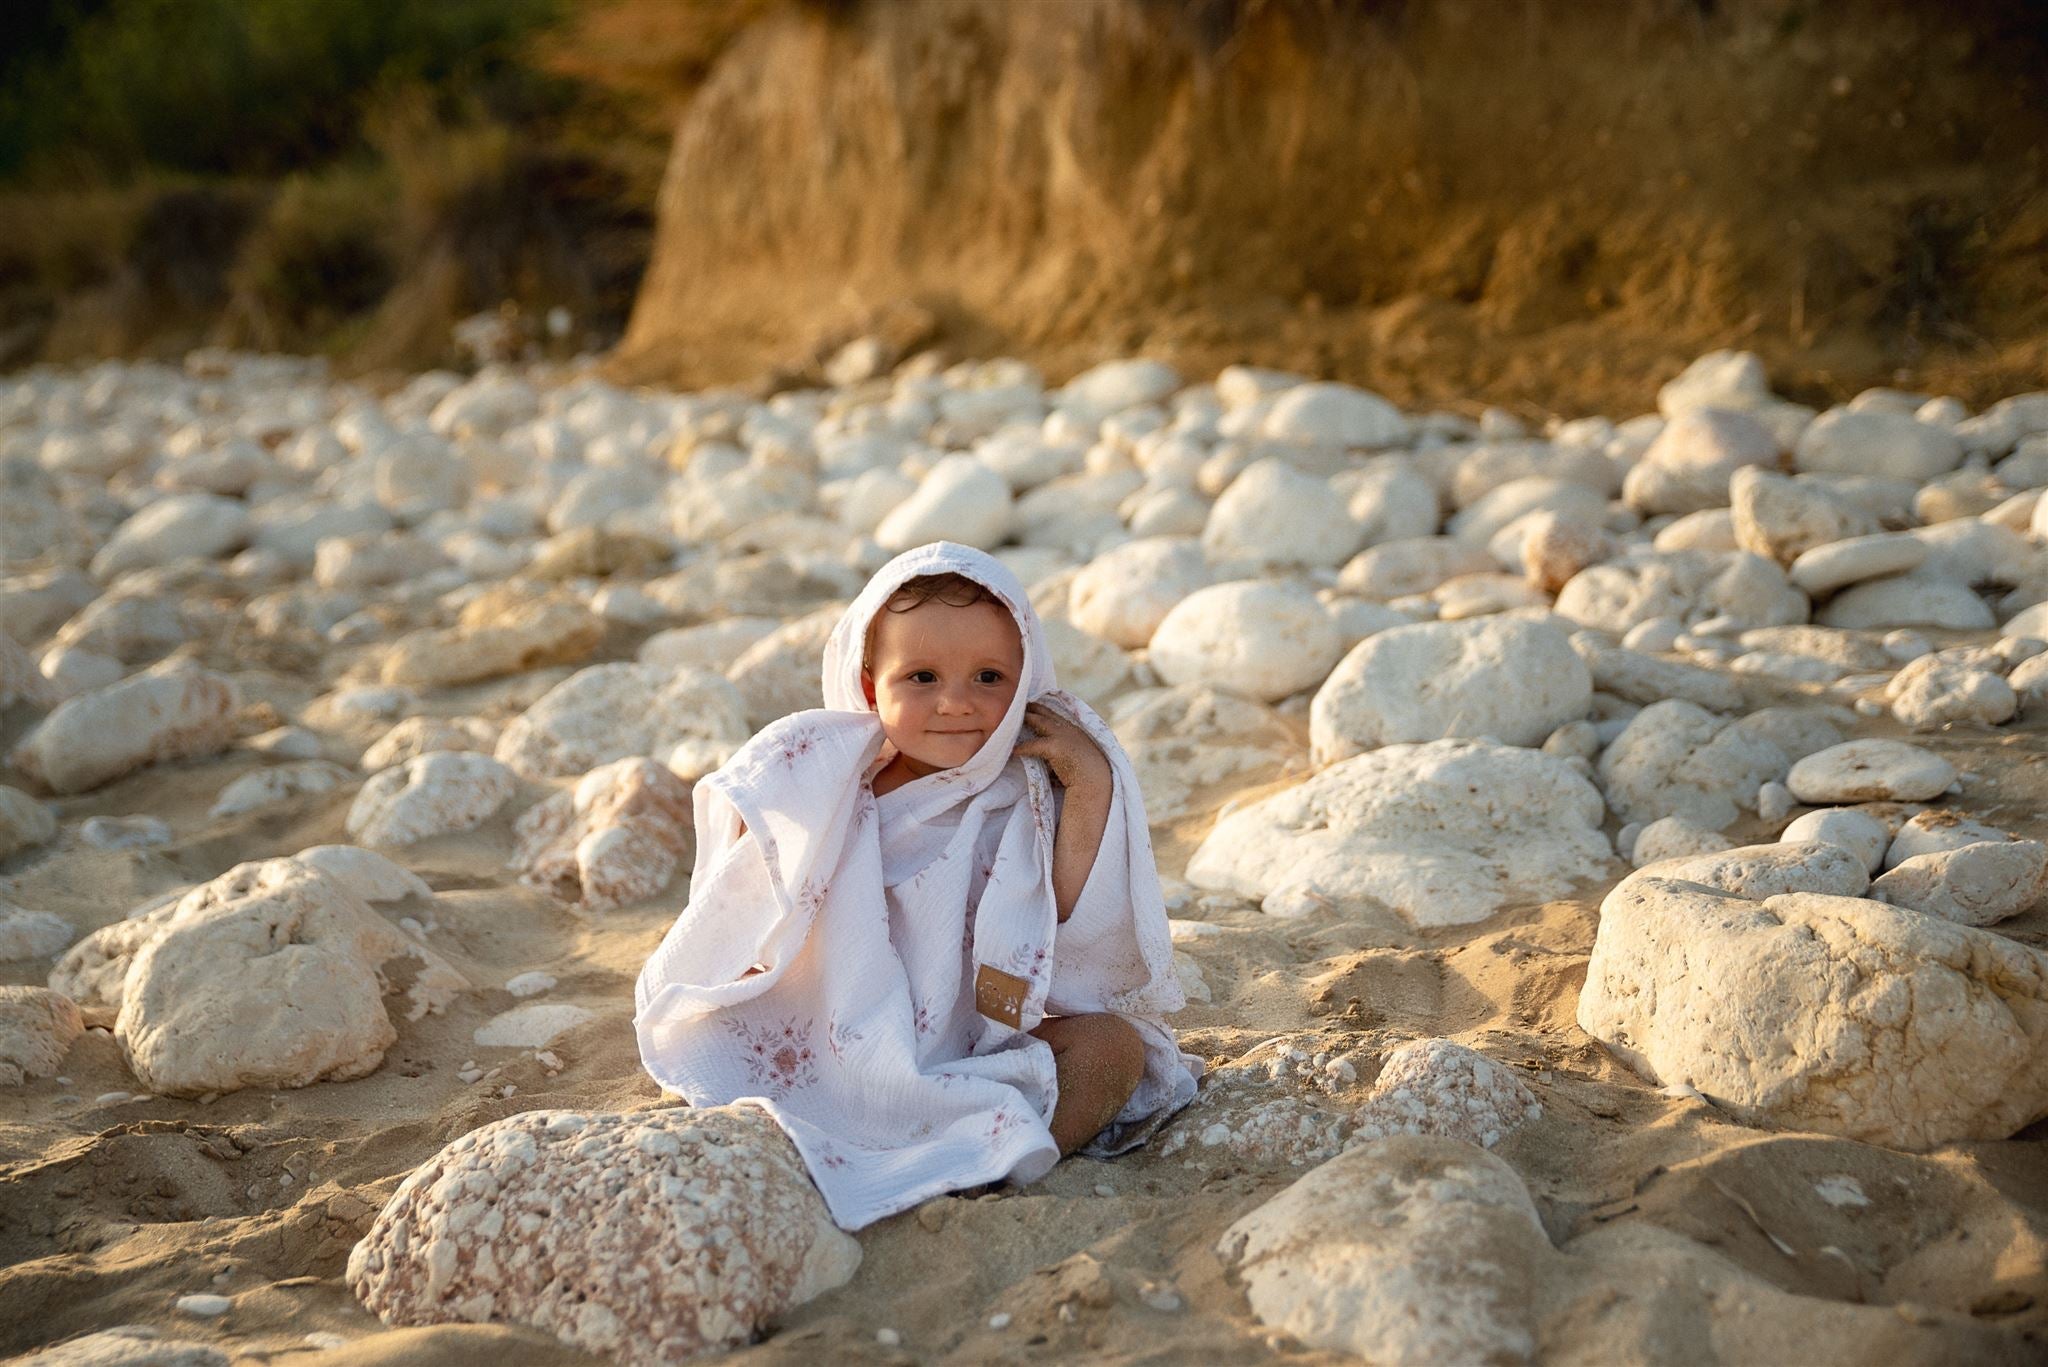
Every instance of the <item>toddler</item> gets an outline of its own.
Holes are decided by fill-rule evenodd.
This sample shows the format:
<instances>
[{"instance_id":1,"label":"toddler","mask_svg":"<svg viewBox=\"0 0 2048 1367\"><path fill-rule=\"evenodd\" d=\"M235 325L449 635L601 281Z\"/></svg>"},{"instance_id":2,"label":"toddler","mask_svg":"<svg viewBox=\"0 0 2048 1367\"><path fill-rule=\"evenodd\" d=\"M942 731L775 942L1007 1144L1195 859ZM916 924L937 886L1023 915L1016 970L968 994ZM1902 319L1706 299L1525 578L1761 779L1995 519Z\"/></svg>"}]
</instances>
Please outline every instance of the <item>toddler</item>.
<instances>
[{"instance_id":1,"label":"toddler","mask_svg":"<svg viewBox=\"0 0 2048 1367\"><path fill-rule=\"evenodd\" d=\"M1163 1017L1183 1005L1135 773L1109 730L1088 706L1057 689L1042 627L1015 575L985 553L942 541L899 555L877 573L835 627L824 656L824 708L797 713L768 726L694 790L697 855L688 904L642 970L636 989L636 1026L643 1063L659 1083L701 1106L743 1100L766 1108L796 1144L838 1224L852 1230L942 1192L999 1180L1034 1181L1076 1148L1102 1157L1131 1148L1195 1094L1195 1076Z\"/></svg>"}]
</instances>

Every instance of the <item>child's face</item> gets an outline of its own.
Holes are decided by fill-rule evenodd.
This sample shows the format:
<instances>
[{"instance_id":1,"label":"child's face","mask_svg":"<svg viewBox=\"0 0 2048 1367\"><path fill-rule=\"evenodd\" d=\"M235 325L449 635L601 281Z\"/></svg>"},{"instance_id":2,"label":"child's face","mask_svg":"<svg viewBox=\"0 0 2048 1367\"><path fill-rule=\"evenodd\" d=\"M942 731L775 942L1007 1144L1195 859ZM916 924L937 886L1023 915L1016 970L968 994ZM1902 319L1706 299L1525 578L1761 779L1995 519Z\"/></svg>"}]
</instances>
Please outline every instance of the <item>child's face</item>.
<instances>
[{"instance_id":1,"label":"child's face","mask_svg":"<svg viewBox=\"0 0 2048 1367\"><path fill-rule=\"evenodd\" d=\"M1018 689L1024 648L1014 619L1001 605L985 601L957 607L934 598L904 612L882 611L876 620L869 666L862 679L888 739L900 753L904 766L918 776L963 765L996 730Z\"/></svg>"}]
</instances>

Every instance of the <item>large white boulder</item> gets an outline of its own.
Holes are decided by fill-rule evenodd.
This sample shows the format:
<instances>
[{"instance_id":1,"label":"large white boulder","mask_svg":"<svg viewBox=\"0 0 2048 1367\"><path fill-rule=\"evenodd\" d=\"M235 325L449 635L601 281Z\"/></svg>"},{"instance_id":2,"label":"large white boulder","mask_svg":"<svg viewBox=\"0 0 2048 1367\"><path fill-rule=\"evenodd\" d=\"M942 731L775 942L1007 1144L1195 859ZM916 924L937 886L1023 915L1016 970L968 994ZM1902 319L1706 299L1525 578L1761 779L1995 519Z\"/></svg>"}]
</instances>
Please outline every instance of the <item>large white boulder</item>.
<instances>
[{"instance_id":1,"label":"large white boulder","mask_svg":"<svg viewBox=\"0 0 2048 1367\"><path fill-rule=\"evenodd\" d=\"M1793 451L1794 466L1800 471L1883 477L1922 482L1955 469L1962 461L1963 447L1954 432L1901 414L1836 408L1820 414L1802 433Z\"/></svg>"},{"instance_id":2,"label":"large white boulder","mask_svg":"<svg viewBox=\"0 0 2048 1367\"><path fill-rule=\"evenodd\" d=\"M1483 618L1399 626L1366 637L1345 656L1315 695L1310 712L1313 761L1320 766L1388 743L1486 736L1514 746L1536 746L1560 725L1584 717L1591 703L1592 679L1564 631L1548 623Z\"/></svg>"},{"instance_id":3,"label":"large white boulder","mask_svg":"<svg viewBox=\"0 0 2048 1367\"><path fill-rule=\"evenodd\" d=\"M1908 662L1886 686L1885 695L1894 716L1908 728L1918 731L1932 730L1957 722L1997 725L2013 719L2019 709L2018 696L1999 668L1984 667L2000 662L1987 658L1989 651L1939 651Z\"/></svg>"},{"instance_id":4,"label":"large white boulder","mask_svg":"<svg viewBox=\"0 0 2048 1367\"><path fill-rule=\"evenodd\" d=\"M103 581L128 571L163 565L185 558L214 559L247 543L250 530L249 514L241 500L203 493L192 493L156 499L125 521L92 560L92 573Z\"/></svg>"},{"instance_id":5,"label":"large white boulder","mask_svg":"<svg viewBox=\"0 0 2048 1367\"><path fill-rule=\"evenodd\" d=\"M35 986L0 985L0 1087L14 1087L29 1079L56 1074L71 1044L85 1029L78 1005L62 993Z\"/></svg>"},{"instance_id":6,"label":"large white boulder","mask_svg":"<svg viewBox=\"0 0 2048 1367\"><path fill-rule=\"evenodd\" d=\"M1146 646L1169 611L1189 595L1209 584L1212 577L1200 543L1192 538L1148 536L1105 551L1080 569L1069 583L1068 614L1073 626L1128 650Z\"/></svg>"},{"instance_id":7,"label":"large white boulder","mask_svg":"<svg viewBox=\"0 0 2048 1367\"><path fill-rule=\"evenodd\" d=\"M1920 627L1960 630L1990 629L1997 623L1993 611L1967 583L1929 573L1924 565L1912 572L1858 582L1840 591L1817 612L1816 621L1827 626L1856 630Z\"/></svg>"},{"instance_id":8,"label":"large white boulder","mask_svg":"<svg viewBox=\"0 0 2048 1367\"><path fill-rule=\"evenodd\" d=\"M1180 387L1180 379L1173 367L1156 360L1139 358L1104 361L1074 377L1052 395L1057 406L1086 420L1099 420L1124 410L1165 400Z\"/></svg>"},{"instance_id":9,"label":"large white boulder","mask_svg":"<svg viewBox=\"0 0 2048 1367\"><path fill-rule=\"evenodd\" d=\"M897 552L942 539L991 550L1008 538L1014 519L1010 488L1002 476L968 455L953 455L941 460L925 475L916 491L892 509L875 529L874 540L886 550Z\"/></svg>"},{"instance_id":10,"label":"large white boulder","mask_svg":"<svg viewBox=\"0 0 2048 1367\"><path fill-rule=\"evenodd\" d=\"M60 794L88 791L147 764L216 753L233 742L238 695L231 679L202 670L184 668L134 677L64 702L23 739L12 755L13 765Z\"/></svg>"},{"instance_id":11,"label":"large white boulder","mask_svg":"<svg viewBox=\"0 0 2048 1367\"><path fill-rule=\"evenodd\" d=\"M2048 846L2039 841L1995 839L1914 855L1901 860L1872 884L1872 897L1971 927L1990 925L2029 910L2048 889Z\"/></svg>"},{"instance_id":12,"label":"large white boulder","mask_svg":"<svg viewBox=\"0 0 2048 1367\"><path fill-rule=\"evenodd\" d=\"M1860 855L1831 841L1811 840L1736 847L1710 853L1638 863L1640 868L1625 883L1654 878L1695 884L1754 901L1790 892L1808 892L1860 898L1870 886L1870 867Z\"/></svg>"},{"instance_id":13,"label":"large white boulder","mask_svg":"<svg viewBox=\"0 0 2048 1367\"><path fill-rule=\"evenodd\" d=\"M729 681L707 671L618 662L585 668L551 689L506 727L495 748L495 758L522 776L537 778L578 775L624 757L663 755L685 738L739 742L750 736L741 694Z\"/></svg>"},{"instance_id":14,"label":"large white boulder","mask_svg":"<svg viewBox=\"0 0 2048 1367\"><path fill-rule=\"evenodd\" d=\"M430 751L373 774L361 787L346 817L345 826L350 836L370 846L400 846L433 836L475 828L494 813L516 792L518 778L510 768L488 755L465 751Z\"/></svg>"},{"instance_id":15,"label":"large white boulder","mask_svg":"<svg viewBox=\"0 0 2048 1367\"><path fill-rule=\"evenodd\" d=\"M1811 1129L1898 1148L1925 1149L1961 1140L2005 1138L2048 1112L2048 955L2001 936L1870 900L1798 892L1753 901L1682 882L1638 877L1606 898L1577 1013L1580 1026L1660 1085L1687 1085L1745 1122Z\"/></svg>"},{"instance_id":16,"label":"large white boulder","mask_svg":"<svg viewBox=\"0 0 2048 1367\"><path fill-rule=\"evenodd\" d=\"M1498 569L1496 560L1483 548L1453 537L1404 535L1378 543L1359 553L1341 569L1336 587L1342 592L1381 601L1430 592L1455 577Z\"/></svg>"},{"instance_id":17,"label":"large white boulder","mask_svg":"<svg viewBox=\"0 0 2048 1367\"><path fill-rule=\"evenodd\" d=\"M1682 373L1660 387L1657 397L1658 412L1674 420L1687 413L1703 408L1752 410L1773 400L1763 362L1754 352L1719 349L1696 358Z\"/></svg>"},{"instance_id":18,"label":"large white boulder","mask_svg":"<svg viewBox=\"0 0 2048 1367\"><path fill-rule=\"evenodd\" d=\"M47 842L57 833L57 820L49 808L29 795L11 787L0 785L0 859L4 859L18 852Z\"/></svg>"},{"instance_id":19,"label":"large white boulder","mask_svg":"<svg viewBox=\"0 0 2048 1367\"><path fill-rule=\"evenodd\" d=\"M1735 472L1728 485L1736 542L1743 549L1788 565L1813 548L1878 531L1876 519L1854 504L1820 486L1762 469L1746 468Z\"/></svg>"},{"instance_id":20,"label":"large white boulder","mask_svg":"<svg viewBox=\"0 0 2048 1367\"><path fill-rule=\"evenodd\" d=\"M1339 383L1315 382L1297 385L1280 392L1266 412L1259 434L1270 440L1310 445L1352 448L1372 448L1402 445L1410 439L1412 429L1407 419L1390 402L1366 390Z\"/></svg>"},{"instance_id":21,"label":"large white boulder","mask_svg":"<svg viewBox=\"0 0 2048 1367\"><path fill-rule=\"evenodd\" d=\"M1335 567L1345 562L1364 545L1364 530L1333 491L1328 481L1304 472L1282 459L1271 458L1254 463L1229 484L1213 505L1201 539L1204 552L1212 563L1240 565L1248 569L1280 566Z\"/></svg>"},{"instance_id":22,"label":"large white boulder","mask_svg":"<svg viewBox=\"0 0 2048 1367\"><path fill-rule=\"evenodd\" d=\"M1648 514L1687 514L1729 506L1731 476L1744 467L1775 465L1779 448L1771 432L1749 414L1724 408L1698 407L1675 416L1668 422L1625 477L1622 493L1629 506Z\"/></svg>"},{"instance_id":23,"label":"large white boulder","mask_svg":"<svg viewBox=\"0 0 2048 1367\"><path fill-rule=\"evenodd\" d=\"M1484 919L1504 905L1562 896L1581 880L1601 875L1613 854L1600 828L1605 809L1597 790L1564 760L1542 752L1484 742L1445 740L1389 746L1336 763L1302 784L1222 816L1190 861L1186 877L1197 886L1262 898L1305 891L1327 899L1369 900L1390 907L1418 926L1461 924Z\"/></svg>"},{"instance_id":24,"label":"large white boulder","mask_svg":"<svg viewBox=\"0 0 2048 1367\"><path fill-rule=\"evenodd\" d=\"M1513 1070L1449 1039L1433 1038L1407 1042L1387 1055L1369 1098L1352 1116L1353 1130L1346 1146L1352 1148L1396 1135L1430 1135L1490 1148L1540 1116L1541 1106Z\"/></svg>"},{"instance_id":25,"label":"large white boulder","mask_svg":"<svg viewBox=\"0 0 2048 1367\"><path fill-rule=\"evenodd\" d=\"M1641 553L1589 567L1570 579L1558 593L1554 611L1581 624L1619 635L1644 622L1669 616L1689 625L1710 617L1724 617L1750 627L1802 623L1810 609L1806 596L1791 586L1782 569L1770 560L1745 552L1680 551L1645 555Z\"/></svg>"},{"instance_id":26,"label":"large white boulder","mask_svg":"<svg viewBox=\"0 0 2048 1367\"><path fill-rule=\"evenodd\" d=\"M1340 656L1342 643L1322 604L1306 588L1282 582L1236 581L1200 588L1176 604L1162 619L1149 644L1149 661L1168 684L1209 684L1260 701L1275 701L1321 683Z\"/></svg>"},{"instance_id":27,"label":"large white boulder","mask_svg":"<svg viewBox=\"0 0 2048 1367\"><path fill-rule=\"evenodd\" d=\"M521 816L515 826L516 844L510 864L524 882L586 912L602 912L649 897L665 888L692 847L693 830L690 787L661 763L634 756L607 764L582 776L571 790L556 793Z\"/></svg>"},{"instance_id":28,"label":"large white boulder","mask_svg":"<svg viewBox=\"0 0 2048 1367\"><path fill-rule=\"evenodd\" d=\"M861 1260L860 1244L836 1227L796 1152L766 1113L749 1106L597 1114L541 1109L497 1120L455 1140L406 1177L350 1254L344 1276L357 1298L389 1326L492 1321L533 1327L589 1354L632 1367L653 1367L746 1344L787 1310L847 1281Z\"/></svg>"},{"instance_id":29,"label":"large white boulder","mask_svg":"<svg viewBox=\"0 0 2048 1367\"><path fill-rule=\"evenodd\" d=\"M1939 755L1904 742L1880 738L1848 740L1802 758L1792 765L1784 781L1800 802L1813 805L1881 801L1902 802L1925 801L1941 796L1956 779L1955 767Z\"/></svg>"},{"instance_id":30,"label":"large white boulder","mask_svg":"<svg viewBox=\"0 0 2048 1367\"><path fill-rule=\"evenodd\" d=\"M1732 824L1741 810L1754 810L1759 786L1784 778L1792 760L1767 730L1751 722L1729 720L1684 700L1670 699L1645 706L1601 755L1597 773L1608 803L1623 820L1647 823L1666 816L1679 816L1704 829L1718 831Z\"/></svg>"},{"instance_id":31,"label":"large white boulder","mask_svg":"<svg viewBox=\"0 0 2048 1367\"><path fill-rule=\"evenodd\" d=\"M744 717L754 729L795 711L824 706L821 681L825 646L843 609L835 605L813 612L778 627L741 652L724 672L743 700Z\"/></svg>"},{"instance_id":32,"label":"large white boulder","mask_svg":"<svg viewBox=\"0 0 2048 1367\"><path fill-rule=\"evenodd\" d=\"M138 1078L152 1091L175 1095L226 1092L249 1086L296 1087L363 1076L376 1068L397 1035L381 999L393 986L382 965L393 958L410 957L420 963L409 989L409 1020L437 1010L468 983L438 955L396 928L335 879L293 858L241 864L146 920L115 923L132 929L114 1032ZM65 956L72 960L94 937Z\"/></svg>"},{"instance_id":33,"label":"large white boulder","mask_svg":"<svg viewBox=\"0 0 2048 1367\"><path fill-rule=\"evenodd\" d=\"M586 606L561 593L535 594L523 587L501 586L488 591L465 605L455 626L407 633L388 648L380 662L380 678L386 683L424 689L448 687L587 659L604 639L604 622Z\"/></svg>"},{"instance_id":34,"label":"large white boulder","mask_svg":"<svg viewBox=\"0 0 2048 1367\"><path fill-rule=\"evenodd\" d=\"M1228 1228L1217 1245L1218 1256L1242 1278L1254 1316L1309 1346L1389 1365L1519 1363L1531 1360L1537 1347L1534 1299L1538 1267L1552 1249L1528 1192L1511 1166L1476 1146L1449 1139L1402 1135L1349 1151L1326 1162Z\"/></svg>"},{"instance_id":35,"label":"large white boulder","mask_svg":"<svg viewBox=\"0 0 2048 1367\"><path fill-rule=\"evenodd\" d=\"M1794 585L1815 598L1826 596L1852 584L1917 569L1928 558L1927 544L1907 533L1877 533L1847 537L1827 544L1814 545L1796 555L1787 574Z\"/></svg>"}]
</instances>

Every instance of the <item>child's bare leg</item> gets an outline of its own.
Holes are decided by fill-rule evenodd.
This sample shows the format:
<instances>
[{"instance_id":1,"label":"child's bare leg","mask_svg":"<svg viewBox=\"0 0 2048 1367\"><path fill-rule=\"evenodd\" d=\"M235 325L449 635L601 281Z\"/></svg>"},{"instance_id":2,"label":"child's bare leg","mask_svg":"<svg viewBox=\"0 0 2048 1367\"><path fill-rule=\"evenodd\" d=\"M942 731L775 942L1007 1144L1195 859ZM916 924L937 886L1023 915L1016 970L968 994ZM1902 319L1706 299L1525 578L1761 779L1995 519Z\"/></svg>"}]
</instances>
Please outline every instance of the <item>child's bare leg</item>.
<instances>
[{"instance_id":1,"label":"child's bare leg","mask_svg":"<svg viewBox=\"0 0 2048 1367\"><path fill-rule=\"evenodd\" d=\"M1088 1142L1116 1117L1144 1074L1145 1057L1143 1041L1131 1024L1112 1013L1048 1018L1029 1032L1052 1046L1056 1061L1058 1095L1050 1128L1063 1158Z\"/></svg>"}]
</instances>

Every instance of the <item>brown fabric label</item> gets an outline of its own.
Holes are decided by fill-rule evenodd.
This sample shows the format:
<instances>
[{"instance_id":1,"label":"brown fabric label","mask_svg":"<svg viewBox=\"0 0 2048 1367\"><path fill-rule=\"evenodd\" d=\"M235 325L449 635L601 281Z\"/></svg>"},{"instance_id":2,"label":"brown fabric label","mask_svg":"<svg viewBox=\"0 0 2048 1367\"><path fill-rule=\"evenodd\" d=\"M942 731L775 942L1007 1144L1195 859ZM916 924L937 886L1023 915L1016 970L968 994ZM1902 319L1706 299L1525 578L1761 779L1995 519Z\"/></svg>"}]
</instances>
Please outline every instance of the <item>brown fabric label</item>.
<instances>
[{"instance_id":1,"label":"brown fabric label","mask_svg":"<svg viewBox=\"0 0 2048 1367\"><path fill-rule=\"evenodd\" d=\"M1027 980L983 964L979 966L975 981L976 1005L979 1013L1014 1029L1019 1027L1029 985Z\"/></svg>"}]
</instances>

